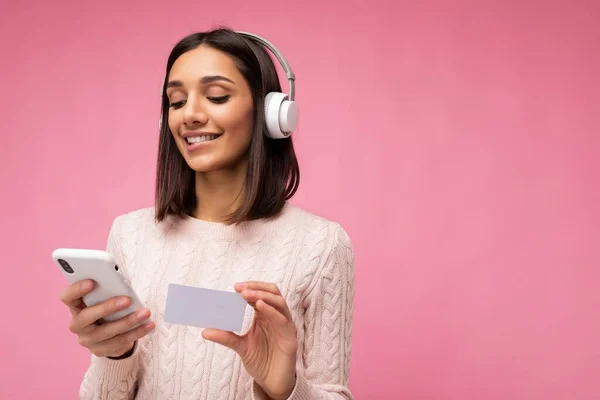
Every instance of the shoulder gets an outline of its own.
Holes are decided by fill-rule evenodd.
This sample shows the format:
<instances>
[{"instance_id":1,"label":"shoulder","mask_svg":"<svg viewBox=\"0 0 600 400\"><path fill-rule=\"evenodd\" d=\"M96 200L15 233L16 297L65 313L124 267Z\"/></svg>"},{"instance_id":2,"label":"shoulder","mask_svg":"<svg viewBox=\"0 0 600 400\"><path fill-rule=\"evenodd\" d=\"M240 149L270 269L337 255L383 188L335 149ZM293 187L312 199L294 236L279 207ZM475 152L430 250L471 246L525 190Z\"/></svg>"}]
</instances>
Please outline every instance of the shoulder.
<instances>
[{"instance_id":1,"label":"shoulder","mask_svg":"<svg viewBox=\"0 0 600 400\"><path fill-rule=\"evenodd\" d=\"M303 228L305 236L314 238L316 241L323 240L329 245L330 250L340 246L352 249L352 243L349 234L340 222L330 219L311 211L289 204L287 213L294 224Z\"/></svg>"},{"instance_id":2,"label":"shoulder","mask_svg":"<svg viewBox=\"0 0 600 400\"><path fill-rule=\"evenodd\" d=\"M140 244L148 245L152 246L157 237L155 231L166 225L165 223L156 224L155 219L154 207L146 207L120 214L113 218L109 232L107 250L117 258L124 271L131 273L136 269L136 264L137 256L143 248Z\"/></svg>"},{"instance_id":3,"label":"shoulder","mask_svg":"<svg viewBox=\"0 0 600 400\"><path fill-rule=\"evenodd\" d=\"M303 278L313 280L325 271L338 273L344 270L351 273L354 268L354 253L352 241L348 233L341 223L310 211L291 205L287 212L302 231L301 238L301 253L299 259L306 261L301 269L307 275Z\"/></svg>"},{"instance_id":4,"label":"shoulder","mask_svg":"<svg viewBox=\"0 0 600 400\"><path fill-rule=\"evenodd\" d=\"M156 225L154 219L155 211L154 207L146 207L127 212L122 214L117 215L113 220L112 225L119 230L125 229L126 230L133 228L134 229L141 229L149 225Z\"/></svg>"},{"instance_id":5,"label":"shoulder","mask_svg":"<svg viewBox=\"0 0 600 400\"><path fill-rule=\"evenodd\" d=\"M154 215L154 207L146 207L127 212L122 214L117 215L114 219L114 223L120 224L127 223L131 224L132 223L140 223L145 221L149 219L153 221Z\"/></svg>"},{"instance_id":6,"label":"shoulder","mask_svg":"<svg viewBox=\"0 0 600 400\"><path fill-rule=\"evenodd\" d=\"M155 211L154 207L145 207L120 214L113 218L110 229L110 235L117 239L130 238L135 236L140 237L144 236L149 230L158 229L169 224L165 222L157 224L155 221Z\"/></svg>"}]
</instances>

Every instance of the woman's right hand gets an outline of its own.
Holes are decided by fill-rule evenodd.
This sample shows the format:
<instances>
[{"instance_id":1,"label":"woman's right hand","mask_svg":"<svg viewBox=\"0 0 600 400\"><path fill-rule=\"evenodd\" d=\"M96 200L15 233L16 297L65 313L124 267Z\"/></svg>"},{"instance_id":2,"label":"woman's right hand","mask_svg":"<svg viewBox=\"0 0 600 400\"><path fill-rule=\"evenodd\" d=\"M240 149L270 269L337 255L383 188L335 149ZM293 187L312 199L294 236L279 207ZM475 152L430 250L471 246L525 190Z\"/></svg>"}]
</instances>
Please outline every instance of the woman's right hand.
<instances>
[{"instance_id":1,"label":"woman's right hand","mask_svg":"<svg viewBox=\"0 0 600 400\"><path fill-rule=\"evenodd\" d=\"M130 306L130 299L126 297L118 297L107 300L94 306L86 307L81 298L93 290L94 282L90 280L83 280L66 287L61 294L61 301L70 308L72 317L69 327L70 331L78 336L79 344L88 349L95 355L99 357L120 357L133 349L135 342L153 330L155 326L154 322L146 322L150 316L150 310L144 308L115 321L98 324L98 320Z\"/></svg>"}]
</instances>

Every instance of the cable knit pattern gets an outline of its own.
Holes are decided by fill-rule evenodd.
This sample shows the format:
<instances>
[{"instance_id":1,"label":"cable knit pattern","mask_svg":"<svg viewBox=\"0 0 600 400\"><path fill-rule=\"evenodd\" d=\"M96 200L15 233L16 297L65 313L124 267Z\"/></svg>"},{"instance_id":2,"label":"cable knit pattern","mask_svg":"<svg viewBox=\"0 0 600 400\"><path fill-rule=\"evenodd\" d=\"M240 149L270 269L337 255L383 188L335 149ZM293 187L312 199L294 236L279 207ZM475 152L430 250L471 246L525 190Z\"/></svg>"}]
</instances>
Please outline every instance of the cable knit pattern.
<instances>
[{"instance_id":1,"label":"cable knit pattern","mask_svg":"<svg viewBox=\"0 0 600 400\"><path fill-rule=\"evenodd\" d=\"M144 304L150 309L157 328L137 343L132 356L121 361L92 356L80 388L80 399L120 399L269 400L244 368L238 355L224 347L202 339L202 329L165 323L164 315L168 285L174 283L232 291L234 283L250 280L257 280L275 283L286 300L298 330L297 378L294 390L289 400L353 399L348 384L350 368L354 292L354 257L350 238L339 224L287 204L281 214L274 219L248 222L234 226L198 220L191 217L180 218L171 216L159 224L154 223L154 208L146 208L117 217L111 226L107 246ZM241 334L250 328L255 312L248 305Z\"/></svg>"}]
</instances>

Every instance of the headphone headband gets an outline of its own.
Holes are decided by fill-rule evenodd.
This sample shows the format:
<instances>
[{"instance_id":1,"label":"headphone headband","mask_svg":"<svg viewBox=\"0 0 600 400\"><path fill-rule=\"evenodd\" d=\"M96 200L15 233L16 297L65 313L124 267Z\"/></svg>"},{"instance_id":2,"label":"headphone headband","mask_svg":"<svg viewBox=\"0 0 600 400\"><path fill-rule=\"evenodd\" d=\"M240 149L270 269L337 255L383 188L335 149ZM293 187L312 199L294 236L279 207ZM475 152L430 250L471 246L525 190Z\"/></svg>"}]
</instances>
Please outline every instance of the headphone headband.
<instances>
[{"instance_id":1,"label":"headphone headband","mask_svg":"<svg viewBox=\"0 0 600 400\"><path fill-rule=\"evenodd\" d=\"M267 40L257 35L251 33L240 31L236 31L236 33L256 41L268 48L275 57L277 58L284 70L289 83L289 101L295 101L295 75L291 67L281 52L271 43Z\"/></svg>"}]
</instances>

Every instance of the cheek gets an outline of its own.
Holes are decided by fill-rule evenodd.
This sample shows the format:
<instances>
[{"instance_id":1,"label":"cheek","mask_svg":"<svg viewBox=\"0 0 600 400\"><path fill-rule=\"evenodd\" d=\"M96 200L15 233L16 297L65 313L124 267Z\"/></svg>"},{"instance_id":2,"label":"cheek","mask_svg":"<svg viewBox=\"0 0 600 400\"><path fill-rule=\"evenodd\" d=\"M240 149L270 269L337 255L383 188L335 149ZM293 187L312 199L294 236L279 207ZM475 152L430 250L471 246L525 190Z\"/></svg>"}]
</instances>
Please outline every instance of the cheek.
<instances>
[{"instance_id":1,"label":"cheek","mask_svg":"<svg viewBox=\"0 0 600 400\"><path fill-rule=\"evenodd\" d=\"M176 134L178 132L179 126L179 122L176 116L172 115L172 113L170 113L168 117L168 125L170 130L172 134Z\"/></svg>"},{"instance_id":2,"label":"cheek","mask_svg":"<svg viewBox=\"0 0 600 400\"><path fill-rule=\"evenodd\" d=\"M216 121L222 128L235 137L245 141L250 139L252 135L253 121L253 114L252 110L242 113L222 110L224 111L214 115Z\"/></svg>"}]
</instances>

